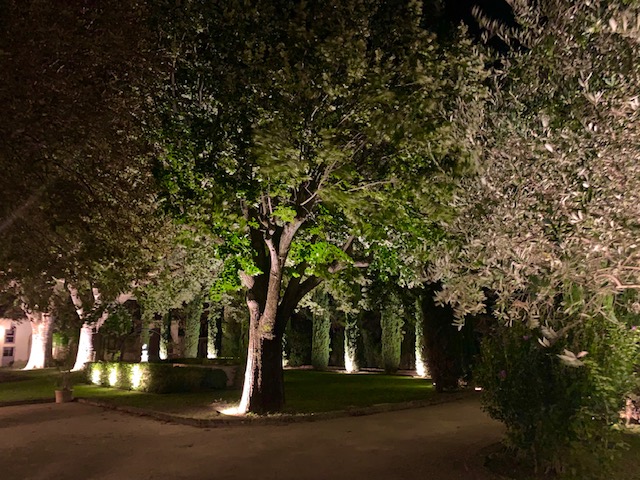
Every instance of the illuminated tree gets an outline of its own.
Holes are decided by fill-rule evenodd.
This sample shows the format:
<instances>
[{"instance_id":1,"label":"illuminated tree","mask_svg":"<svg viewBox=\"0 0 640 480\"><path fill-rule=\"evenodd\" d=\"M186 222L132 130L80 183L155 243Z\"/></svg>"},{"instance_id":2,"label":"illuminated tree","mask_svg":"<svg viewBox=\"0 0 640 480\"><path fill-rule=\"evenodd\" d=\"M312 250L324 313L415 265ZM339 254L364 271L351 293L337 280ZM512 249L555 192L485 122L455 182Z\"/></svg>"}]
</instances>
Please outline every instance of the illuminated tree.
<instances>
[{"instance_id":1,"label":"illuminated tree","mask_svg":"<svg viewBox=\"0 0 640 480\"><path fill-rule=\"evenodd\" d=\"M89 292L99 287L103 302L108 303L122 291L129 291L133 280L139 279L160 244L162 224L154 213L153 181L148 164L149 145L141 136L140 113L145 109L139 81L152 73L153 56L149 54L149 32L144 23L146 12L144 1L125 6L117 2L95 2L73 1L62 4L39 0L11 1L3 3L0 69L7 74L0 88L0 105L4 113L0 118L0 166L3 172L0 182L0 232L3 240L0 250L0 262L6 281L0 287L10 289L12 284L31 293L37 284L42 288L37 295L24 295L25 314L40 312L49 319L56 315L47 309L52 303L39 297L55 297L58 281L65 281L75 289ZM83 351L87 351L90 325L83 317ZM82 314L87 314L87 307L81 306Z\"/></svg>"},{"instance_id":2,"label":"illuminated tree","mask_svg":"<svg viewBox=\"0 0 640 480\"><path fill-rule=\"evenodd\" d=\"M163 123L157 137L164 151L157 175L165 184L167 210L191 224L206 225L224 241L225 283L231 287L244 286L251 319L247 368L240 411L261 413L280 410L284 401L282 366L282 337L288 321L301 299L329 275L357 266L372 245L398 237L430 239L429 216L449 186L451 177L474 161L473 130L482 119L484 65L467 42L446 48L421 27L422 3L352 0L313 4L284 0L219 3L194 0L168 7L158 22L170 58L166 85L157 103Z\"/></svg>"},{"instance_id":3,"label":"illuminated tree","mask_svg":"<svg viewBox=\"0 0 640 480\"><path fill-rule=\"evenodd\" d=\"M183 310L185 325L185 348L187 357L196 356L200 330L200 319L205 302L209 302L210 290L218 278L222 263L218 258L216 242L209 236L196 233L182 227L176 227L172 231L169 247L164 256L151 266L152 273L136 290L142 310L143 320L143 328L146 332L156 324L156 318L161 317L161 357L166 358L166 342L171 338L166 328L169 321L166 317L174 310Z\"/></svg>"}]
</instances>

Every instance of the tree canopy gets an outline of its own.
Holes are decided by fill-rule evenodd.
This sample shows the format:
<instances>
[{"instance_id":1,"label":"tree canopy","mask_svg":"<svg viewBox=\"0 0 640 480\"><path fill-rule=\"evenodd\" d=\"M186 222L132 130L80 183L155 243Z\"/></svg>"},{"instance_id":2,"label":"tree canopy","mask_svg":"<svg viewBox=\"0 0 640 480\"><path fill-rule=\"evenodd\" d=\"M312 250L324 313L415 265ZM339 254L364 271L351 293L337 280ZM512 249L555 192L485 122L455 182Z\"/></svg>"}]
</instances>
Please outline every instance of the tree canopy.
<instances>
[{"instance_id":1,"label":"tree canopy","mask_svg":"<svg viewBox=\"0 0 640 480\"><path fill-rule=\"evenodd\" d=\"M0 262L3 278L30 292L31 302L45 307L56 278L74 282L83 281L101 282L104 290L111 285L114 296L137 276L134 270L150 258L160 237L155 235L161 224L155 214L153 179L148 164L150 145L142 136L144 102L141 87L154 66L144 1L124 5L117 2L52 2L31 0L24 2L4 1L2 12L3 33L0 42L0 67L6 75L0 89L0 104L4 112L0 120L0 162L3 172L0 182Z\"/></svg>"},{"instance_id":2,"label":"tree canopy","mask_svg":"<svg viewBox=\"0 0 640 480\"><path fill-rule=\"evenodd\" d=\"M426 220L448 193L450 178L475 162L474 128L482 118L484 64L469 42L462 41L446 47L422 27L422 3L350 0L320 4L276 0L256 2L249 7L243 2L182 2L178 8L168 3L159 23L169 60L167 79L158 109L163 121L157 136L165 152L157 170L166 188L166 208L185 221L206 226L223 239L229 255L235 255L230 273L242 276L249 292L248 303L261 340L279 339L292 312L302 297L329 274L356 264L374 243L393 249L393 245L411 238L430 239L434 225ZM279 408L280 400L272 405L255 403L255 409Z\"/></svg>"}]
</instances>

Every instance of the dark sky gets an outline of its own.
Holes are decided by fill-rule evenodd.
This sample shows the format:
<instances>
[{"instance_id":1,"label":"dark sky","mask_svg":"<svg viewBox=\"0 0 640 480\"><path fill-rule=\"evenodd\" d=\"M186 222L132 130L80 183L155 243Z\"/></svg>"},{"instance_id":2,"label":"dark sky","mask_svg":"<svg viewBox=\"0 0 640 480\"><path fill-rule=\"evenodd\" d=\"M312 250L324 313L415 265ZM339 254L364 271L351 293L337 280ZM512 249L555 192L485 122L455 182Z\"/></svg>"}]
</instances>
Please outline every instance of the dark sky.
<instances>
[{"instance_id":1,"label":"dark sky","mask_svg":"<svg viewBox=\"0 0 640 480\"><path fill-rule=\"evenodd\" d=\"M464 20L467 24L475 23L472 16L471 12L474 6L480 7L488 16L508 20L511 16L511 9L507 3L503 0L445 0L445 7L447 16L454 20Z\"/></svg>"},{"instance_id":2,"label":"dark sky","mask_svg":"<svg viewBox=\"0 0 640 480\"><path fill-rule=\"evenodd\" d=\"M477 6L489 17L505 21L507 23L513 23L513 17L510 6L503 0L445 0L445 13L446 17L456 24L462 21L468 26L470 31L474 36L479 37L480 33L479 27L472 14L473 7ZM506 47L499 39L493 39L490 43L497 49L502 50Z\"/></svg>"}]
</instances>

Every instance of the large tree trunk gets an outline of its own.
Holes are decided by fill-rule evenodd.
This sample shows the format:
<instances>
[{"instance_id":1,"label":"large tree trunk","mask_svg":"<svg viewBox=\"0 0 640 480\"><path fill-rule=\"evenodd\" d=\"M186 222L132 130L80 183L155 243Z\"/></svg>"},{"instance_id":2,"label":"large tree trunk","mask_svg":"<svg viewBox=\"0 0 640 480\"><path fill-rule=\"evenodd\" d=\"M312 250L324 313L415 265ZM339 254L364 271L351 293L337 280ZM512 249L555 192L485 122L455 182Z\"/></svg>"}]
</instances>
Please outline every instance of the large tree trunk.
<instances>
[{"instance_id":1,"label":"large tree trunk","mask_svg":"<svg viewBox=\"0 0 640 480\"><path fill-rule=\"evenodd\" d=\"M86 363L93 361L94 357L93 334L93 325L85 321L81 327L77 353L75 362L72 371L82 370Z\"/></svg>"},{"instance_id":2,"label":"large tree trunk","mask_svg":"<svg viewBox=\"0 0 640 480\"><path fill-rule=\"evenodd\" d=\"M459 381L463 377L462 362L462 346L463 336L453 324L455 318L453 309L448 305L437 305L434 299L436 293L441 287L439 283L426 285L422 301L423 331L428 368L437 391L439 392L457 390Z\"/></svg>"},{"instance_id":3,"label":"large tree trunk","mask_svg":"<svg viewBox=\"0 0 640 480\"><path fill-rule=\"evenodd\" d=\"M30 355L27 364L23 370L40 369L52 365L52 354L51 350L53 330L53 318L50 314L41 312L28 312L26 315L30 322L32 330L32 338Z\"/></svg>"},{"instance_id":4,"label":"large tree trunk","mask_svg":"<svg viewBox=\"0 0 640 480\"><path fill-rule=\"evenodd\" d=\"M252 318L249 333L249 345L243 392L239 410L243 413L250 412L261 414L280 411L284 405L284 378L282 364L282 335L265 335L261 333L261 325L260 318Z\"/></svg>"},{"instance_id":5,"label":"large tree trunk","mask_svg":"<svg viewBox=\"0 0 640 480\"><path fill-rule=\"evenodd\" d=\"M292 278L282 296L283 271L293 237L302 223L299 218L295 223L266 232L251 231L251 238L256 254L255 261L262 273L253 277L242 273L242 280L247 290L246 300L250 315L249 344L242 398L238 409L239 413L251 412L261 414L280 411L284 405L284 382L282 364L282 339L287 324L301 298L319 284L320 280L314 277L310 277L302 283L300 277Z\"/></svg>"}]
</instances>

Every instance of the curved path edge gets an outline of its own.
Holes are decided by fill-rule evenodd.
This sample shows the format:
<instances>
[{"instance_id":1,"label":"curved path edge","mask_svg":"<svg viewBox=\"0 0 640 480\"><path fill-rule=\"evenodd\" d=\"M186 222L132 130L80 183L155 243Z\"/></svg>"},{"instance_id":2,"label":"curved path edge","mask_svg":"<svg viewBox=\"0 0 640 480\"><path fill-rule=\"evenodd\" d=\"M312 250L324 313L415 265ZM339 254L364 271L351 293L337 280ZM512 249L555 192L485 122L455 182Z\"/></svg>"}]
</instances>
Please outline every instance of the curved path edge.
<instances>
[{"instance_id":1,"label":"curved path edge","mask_svg":"<svg viewBox=\"0 0 640 480\"><path fill-rule=\"evenodd\" d=\"M76 398L76 402L111 410L118 411L127 414L152 418L159 421L192 426L200 428L208 428L255 425L286 425L294 423L313 422L348 417L362 416L425 407L458 401L467 398L477 396L477 392L462 391L456 392L439 394L429 399L396 403L389 403L377 404L366 407L357 407L340 410L307 414L273 414L265 416L238 416L221 414L221 418L197 418L189 416L134 407L118 405L86 398Z\"/></svg>"}]
</instances>

